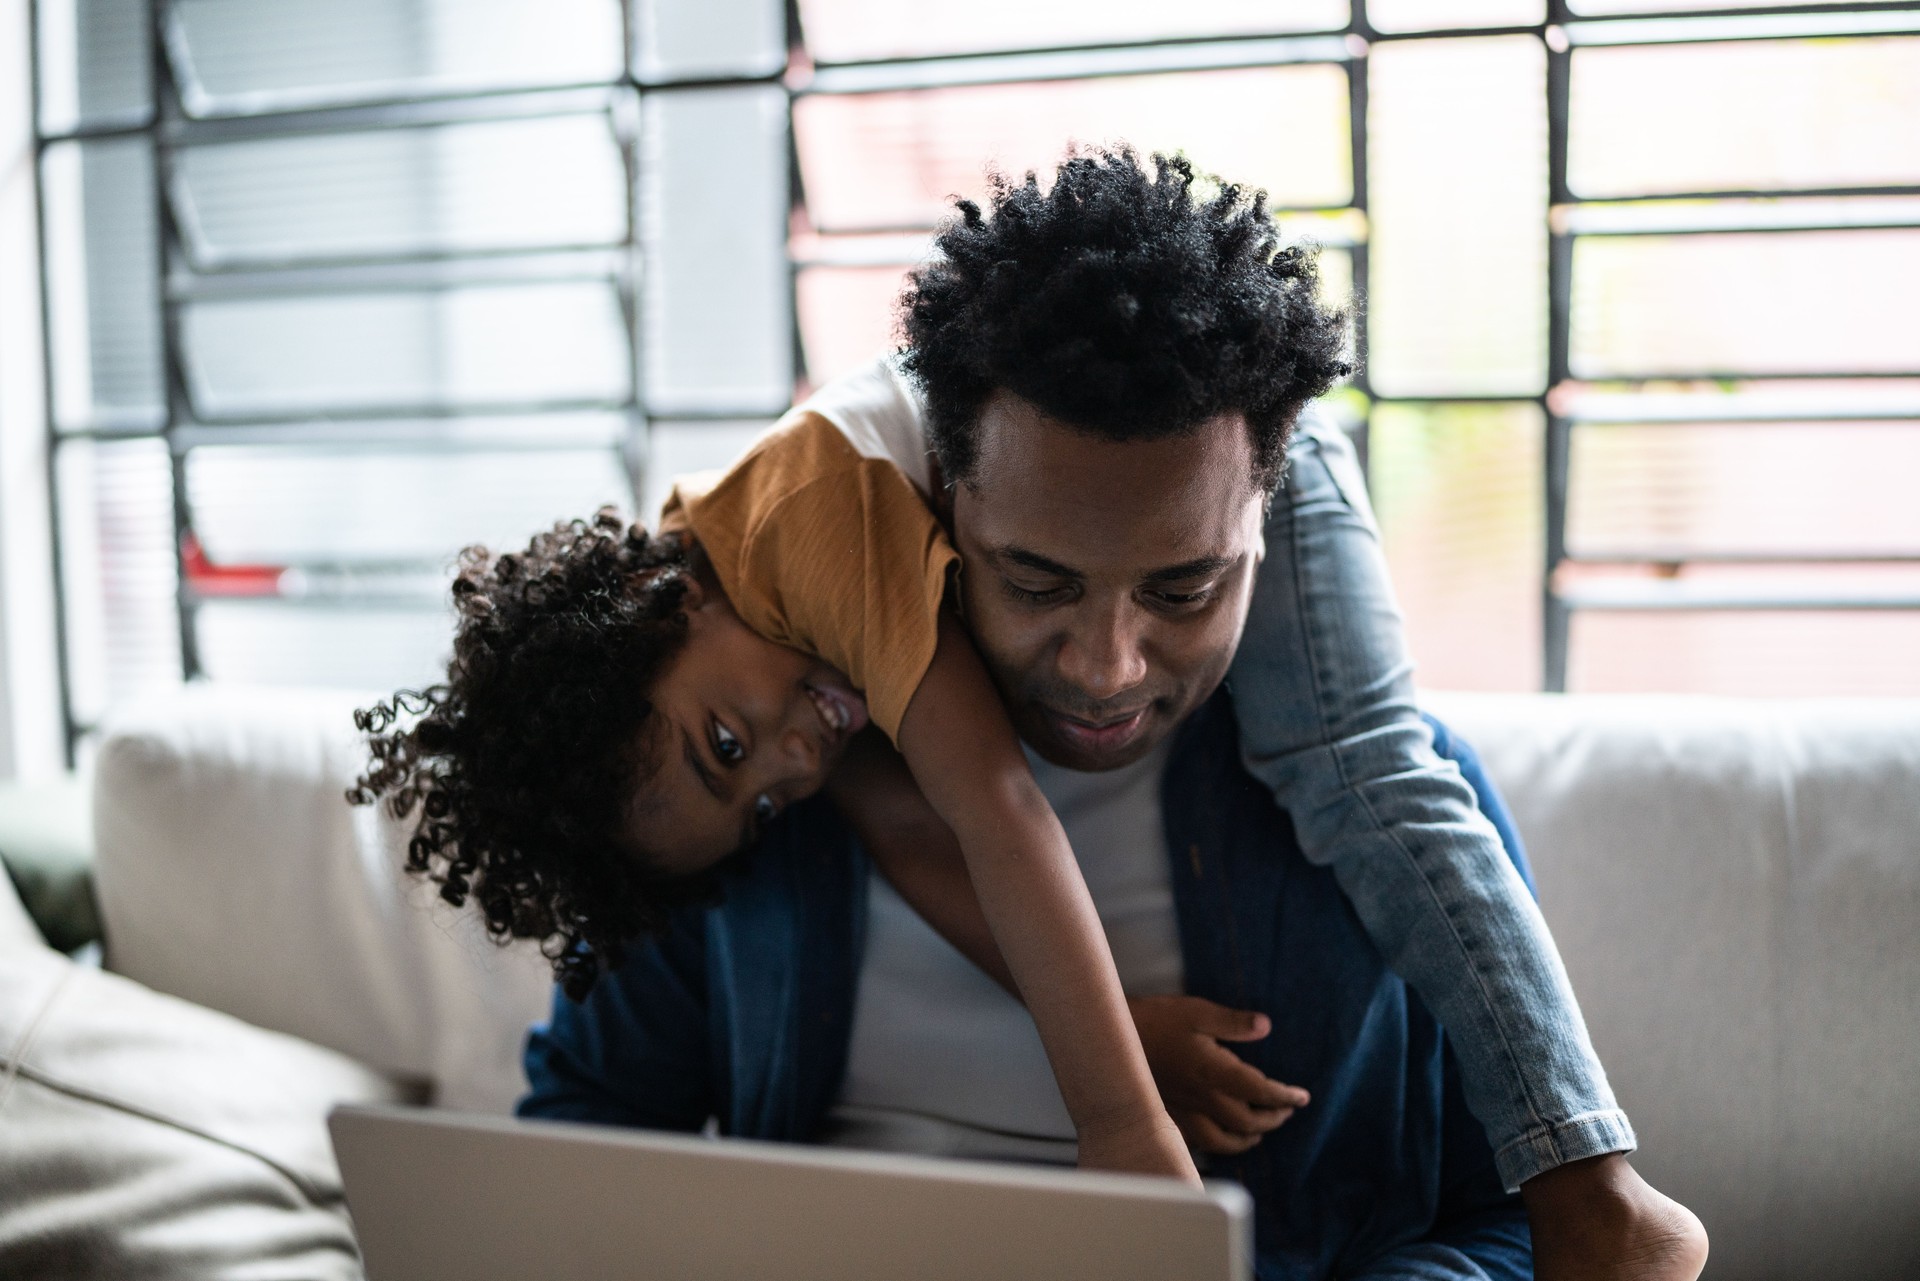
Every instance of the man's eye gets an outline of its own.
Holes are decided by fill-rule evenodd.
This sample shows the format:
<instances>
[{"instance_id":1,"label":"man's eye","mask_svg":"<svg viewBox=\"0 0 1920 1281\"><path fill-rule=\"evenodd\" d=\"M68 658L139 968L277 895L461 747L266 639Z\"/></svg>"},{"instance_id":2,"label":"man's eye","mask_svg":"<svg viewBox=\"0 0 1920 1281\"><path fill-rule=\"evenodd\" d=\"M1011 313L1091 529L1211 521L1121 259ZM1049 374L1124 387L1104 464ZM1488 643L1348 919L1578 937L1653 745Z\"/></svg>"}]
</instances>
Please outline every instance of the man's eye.
<instances>
[{"instance_id":1,"label":"man's eye","mask_svg":"<svg viewBox=\"0 0 1920 1281\"><path fill-rule=\"evenodd\" d=\"M1160 592L1155 594L1157 599L1162 605L1175 608L1195 606L1202 604L1209 600L1213 594L1211 589L1185 593L1169 592Z\"/></svg>"},{"instance_id":2,"label":"man's eye","mask_svg":"<svg viewBox=\"0 0 1920 1281\"><path fill-rule=\"evenodd\" d=\"M744 759L745 754L744 749L737 737L723 724L715 720L713 739L715 753L724 764L735 764Z\"/></svg>"},{"instance_id":3,"label":"man's eye","mask_svg":"<svg viewBox=\"0 0 1920 1281\"><path fill-rule=\"evenodd\" d=\"M761 823L771 822L777 814L777 809L774 803L768 795L762 793L754 800L754 815L757 821Z\"/></svg>"}]
</instances>

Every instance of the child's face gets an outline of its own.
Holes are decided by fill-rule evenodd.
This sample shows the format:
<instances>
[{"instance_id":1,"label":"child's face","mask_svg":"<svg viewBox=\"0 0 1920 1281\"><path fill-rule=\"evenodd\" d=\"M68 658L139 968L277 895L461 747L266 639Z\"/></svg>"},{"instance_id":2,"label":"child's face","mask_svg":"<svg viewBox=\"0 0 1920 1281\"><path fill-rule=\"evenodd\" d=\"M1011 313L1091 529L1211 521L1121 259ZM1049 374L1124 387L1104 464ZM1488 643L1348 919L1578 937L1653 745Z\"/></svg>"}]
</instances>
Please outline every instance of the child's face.
<instances>
[{"instance_id":1,"label":"child's face","mask_svg":"<svg viewBox=\"0 0 1920 1281\"><path fill-rule=\"evenodd\" d=\"M753 842L761 825L790 804L818 792L851 738L869 723L865 701L841 673L814 656L764 639L741 622L722 591L695 583L686 599L687 641L655 684L643 756L650 771L626 810L627 839L656 871L684 875L706 869Z\"/></svg>"}]
</instances>

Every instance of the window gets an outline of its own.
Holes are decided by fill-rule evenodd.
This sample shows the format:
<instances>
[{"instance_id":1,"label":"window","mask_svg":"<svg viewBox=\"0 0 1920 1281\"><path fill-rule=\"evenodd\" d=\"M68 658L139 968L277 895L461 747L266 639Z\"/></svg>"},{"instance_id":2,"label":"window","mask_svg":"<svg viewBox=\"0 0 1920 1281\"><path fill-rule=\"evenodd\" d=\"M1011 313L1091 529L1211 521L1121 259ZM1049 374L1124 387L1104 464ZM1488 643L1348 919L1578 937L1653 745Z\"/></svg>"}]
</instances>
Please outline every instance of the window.
<instances>
[{"instance_id":1,"label":"window","mask_svg":"<svg viewBox=\"0 0 1920 1281\"><path fill-rule=\"evenodd\" d=\"M785 241L789 199L785 19L779 3L745 0L701 8L601 0L352 0L320 9L288 0L41 0L34 9L66 707L71 738L83 738L116 701L184 679L321 683L374 692L432 682L448 651L447 564L463 544L516 545L546 523L609 503L636 508L655 453L696 465L781 411L793 395L793 320Z\"/></svg>"},{"instance_id":2,"label":"window","mask_svg":"<svg viewBox=\"0 0 1920 1281\"><path fill-rule=\"evenodd\" d=\"M1566 104L1566 171L1555 179L1556 294L1569 319L1550 403L1548 677L1577 689L1656 689L1756 693L1917 693L1920 681L1911 657L1920 635L1920 509L1894 490L1920 459L1920 330L1909 301L1920 271L1920 16L1907 6L1857 13L1785 14L1570 23L1557 84ZM1713 4L1662 4L1633 10L1707 9ZM1580 0L1579 15L1623 7Z\"/></svg>"},{"instance_id":3,"label":"window","mask_svg":"<svg viewBox=\"0 0 1920 1281\"><path fill-rule=\"evenodd\" d=\"M463 543L517 543L544 522L606 503L653 506L673 471L722 462L794 397L889 343L893 301L954 195L980 193L986 167L1046 170L1069 139L1183 151L1203 167L1267 187L1287 233L1319 242L1328 294L1364 298L1360 377L1334 402L1363 446L1424 681L1457 688L1920 691L1920 511L1900 485L1920 470L1920 4L1721 14L1715 0L1215 0L910 7L860 0L476 0L36 0L34 11L55 491L69 734L83 737L116 700L186 678L323 682L373 691L431 681L446 650L444 571Z\"/></svg>"}]
</instances>

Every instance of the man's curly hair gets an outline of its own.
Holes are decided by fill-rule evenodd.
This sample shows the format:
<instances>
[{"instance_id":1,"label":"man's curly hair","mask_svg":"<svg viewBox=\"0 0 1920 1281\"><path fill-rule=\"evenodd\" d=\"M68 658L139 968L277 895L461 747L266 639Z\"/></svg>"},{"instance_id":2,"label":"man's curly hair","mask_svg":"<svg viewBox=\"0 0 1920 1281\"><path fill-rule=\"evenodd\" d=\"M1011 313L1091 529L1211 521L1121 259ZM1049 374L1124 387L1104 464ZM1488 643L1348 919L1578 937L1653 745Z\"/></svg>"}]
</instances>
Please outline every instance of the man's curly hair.
<instances>
[{"instance_id":1,"label":"man's curly hair","mask_svg":"<svg viewBox=\"0 0 1920 1281\"><path fill-rule=\"evenodd\" d=\"M472 898L496 941L538 938L567 994L579 1000L633 938L663 928L668 909L712 894L711 878L668 878L652 872L618 838L624 808L646 764L642 750L652 684L686 638L684 602L695 552L679 535L653 536L604 507L589 521L565 521L534 537L524 552L497 555L478 545L463 550L451 592L459 619L446 683L406 692L356 713L356 726L369 735L372 764L346 796L357 805L379 801L397 819L420 813L408 850L407 868L438 883L441 897L458 907Z\"/></svg>"},{"instance_id":2,"label":"man's curly hair","mask_svg":"<svg viewBox=\"0 0 1920 1281\"><path fill-rule=\"evenodd\" d=\"M1125 146L1072 152L1045 192L1032 171L1019 184L995 174L988 210L967 199L936 239L936 257L913 275L902 297L903 365L926 396L931 441L949 484L971 479L978 412L996 389L1006 389L1056 419L1111 440L1150 439L1181 435L1222 412L1241 411L1249 423L1257 482L1270 489L1279 481L1291 428L1302 406L1353 371L1346 356L1348 316L1321 304L1313 247L1282 245L1262 192L1224 183L1205 199L1195 192L1195 170L1185 158L1155 154L1150 168Z\"/></svg>"}]
</instances>

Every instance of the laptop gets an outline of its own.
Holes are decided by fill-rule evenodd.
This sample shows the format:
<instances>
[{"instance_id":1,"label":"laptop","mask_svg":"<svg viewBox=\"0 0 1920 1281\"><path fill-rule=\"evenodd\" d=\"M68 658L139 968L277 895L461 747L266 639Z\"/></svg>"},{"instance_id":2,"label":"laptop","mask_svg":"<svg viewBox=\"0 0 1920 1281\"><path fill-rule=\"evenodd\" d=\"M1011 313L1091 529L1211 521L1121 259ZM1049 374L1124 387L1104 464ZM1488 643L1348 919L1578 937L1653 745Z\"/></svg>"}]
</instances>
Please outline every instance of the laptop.
<instances>
[{"instance_id":1,"label":"laptop","mask_svg":"<svg viewBox=\"0 0 1920 1281\"><path fill-rule=\"evenodd\" d=\"M389 1107L346 1107L332 1113L329 1126L370 1281L585 1281L628 1276L653 1281L1092 1281L1249 1281L1252 1255L1251 1200L1232 1183L1190 1189L1166 1180L999 1163L925 1158Z\"/></svg>"}]
</instances>

